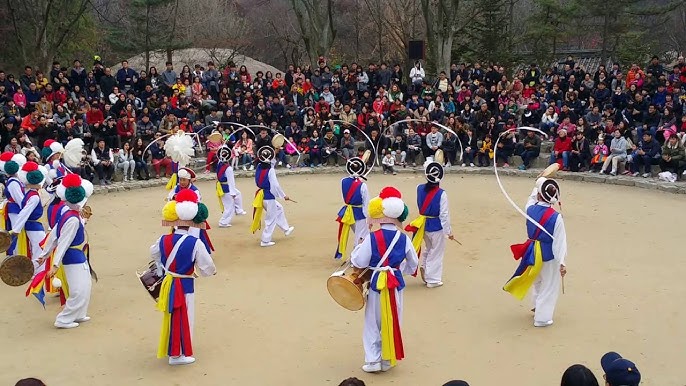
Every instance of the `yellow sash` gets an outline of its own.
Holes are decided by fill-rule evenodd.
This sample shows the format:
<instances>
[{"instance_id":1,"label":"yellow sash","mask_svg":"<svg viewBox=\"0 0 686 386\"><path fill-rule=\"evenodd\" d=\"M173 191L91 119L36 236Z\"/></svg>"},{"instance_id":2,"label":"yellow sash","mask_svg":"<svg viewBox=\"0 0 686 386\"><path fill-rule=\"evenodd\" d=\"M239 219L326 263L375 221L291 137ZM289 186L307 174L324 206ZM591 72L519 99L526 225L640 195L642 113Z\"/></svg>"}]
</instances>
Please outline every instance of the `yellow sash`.
<instances>
[{"instance_id":1,"label":"yellow sash","mask_svg":"<svg viewBox=\"0 0 686 386\"><path fill-rule=\"evenodd\" d=\"M527 267L521 275L514 277L506 283L503 289L511 294L516 298L522 301L538 276L542 268L543 262L541 246L540 241L534 241L534 265Z\"/></svg>"},{"instance_id":2,"label":"yellow sash","mask_svg":"<svg viewBox=\"0 0 686 386\"><path fill-rule=\"evenodd\" d=\"M216 190L217 196L219 200L219 204L221 212L223 213L225 209L223 203L222 198L225 193L223 191L221 183L218 181L217 180L216 186Z\"/></svg>"},{"instance_id":3,"label":"yellow sash","mask_svg":"<svg viewBox=\"0 0 686 386\"><path fill-rule=\"evenodd\" d=\"M263 203L264 195L264 190L260 188L257 192L253 201L254 214L253 215L253 221L250 228L253 235L261 226L262 217L264 205Z\"/></svg>"},{"instance_id":4,"label":"yellow sash","mask_svg":"<svg viewBox=\"0 0 686 386\"><path fill-rule=\"evenodd\" d=\"M381 343L382 359L390 361L391 366L396 366L396 357L394 339L394 327L392 309L391 311L390 294L387 285L387 278L390 271L382 271L378 272L377 283L376 287L380 292L380 301L381 331Z\"/></svg>"},{"instance_id":5,"label":"yellow sash","mask_svg":"<svg viewBox=\"0 0 686 386\"><path fill-rule=\"evenodd\" d=\"M24 256L31 258L32 256L29 255L29 242L26 231L27 230L23 229L17 234L16 254Z\"/></svg>"},{"instance_id":6,"label":"yellow sash","mask_svg":"<svg viewBox=\"0 0 686 386\"><path fill-rule=\"evenodd\" d=\"M354 205L347 204L345 212L340 221L342 225L341 234L340 234L338 250L341 255L343 260L345 261L346 257L345 258L348 241L351 226L355 224L354 212L353 211Z\"/></svg>"},{"instance_id":7,"label":"yellow sash","mask_svg":"<svg viewBox=\"0 0 686 386\"><path fill-rule=\"evenodd\" d=\"M4 230L8 231L7 226L6 220L5 219L6 213L6 209L7 203L4 203L6 204L0 206L0 225L2 230Z\"/></svg>"},{"instance_id":8,"label":"yellow sash","mask_svg":"<svg viewBox=\"0 0 686 386\"><path fill-rule=\"evenodd\" d=\"M158 347L157 358L163 358L167 357L170 333L171 318L171 314L169 311L169 301L171 285L174 278L171 274L167 273L164 278L161 284L159 298L156 306L159 311L163 312L163 316L160 337Z\"/></svg>"},{"instance_id":9,"label":"yellow sash","mask_svg":"<svg viewBox=\"0 0 686 386\"><path fill-rule=\"evenodd\" d=\"M419 253L425 232L426 222L427 218L436 218L431 216L420 215L410 223L410 226L416 228L417 230L414 235L412 239L412 243L416 253Z\"/></svg>"},{"instance_id":10,"label":"yellow sash","mask_svg":"<svg viewBox=\"0 0 686 386\"><path fill-rule=\"evenodd\" d=\"M173 173L168 182L166 186L167 191L168 190L172 190L177 184L177 173Z\"/></svg>"}]
</instances>

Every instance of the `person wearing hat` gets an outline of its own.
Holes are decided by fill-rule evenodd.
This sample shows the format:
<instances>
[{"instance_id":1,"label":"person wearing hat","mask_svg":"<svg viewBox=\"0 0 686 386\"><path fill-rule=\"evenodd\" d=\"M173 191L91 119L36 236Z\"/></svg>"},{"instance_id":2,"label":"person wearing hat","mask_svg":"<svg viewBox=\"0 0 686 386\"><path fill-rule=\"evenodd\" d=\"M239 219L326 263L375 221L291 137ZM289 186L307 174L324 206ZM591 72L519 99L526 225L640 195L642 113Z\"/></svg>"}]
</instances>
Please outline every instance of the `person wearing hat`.
<instances>
[{"instance_id":1,"label":"person wearing hat","mask_svg":"<svg viewBox=\"0 0 686 386\"><path fill-rule=\"evenodd\" d=\"M173 200L166 203L162 211L163 218L162 225L175 227L174 232L160 237L150 248L150 254L157 267L158 274L163 277L157 307L163 314L160 338L157 353L158 358L168 357L169 365L181 365L194 363L192 341L194 322L194 278L197 277L196 268L200 276L210 276L216 274L216 268L209 252L200 240L192 234L191 229L201 229L205 227L208 211L207 207L199 202L197 194L189 189L181 189Z\"/></svg>"},{"instance_id":2,"label":"person wearing hat","mask_svg":"<svg viewBox=\"0 0 686 386\"><path fill-rule=\"evenodd\" d=\"M69 172L65 165L61 161L62 154L64 153L64 148L61 143L51 139L47 139L44 143L41 151L41 155L45 165L48 170L48 176L50 181L58 177L63 177Z\"/></svg>"},{"instance_id":3,"label":"person wearing hat","mask_svg":"<svg viewBox=\"0 0 686 386\"><path fill-rule=\"evenodd\" d=\"M546 327L552 325L555 306L558 298L561 278L567 274L565 260L567 252L566 232L562 216L552 206L560 201L560 187L555 180L544 177L539 177L529 198L526 207L527 220L526 224L528 239L525 243L512 245L511 249L516 260L521 261L512 278L502 288L521 301L533 285L532 299L534 306L534 327Z\"/></svg>"},{"instance_id":4,"label":"person wearing hat","mask_svg":"<svg viewBox=\"0 0 686 386\"><path fill-rule=\"evenodd\" d=\"M88 260L88 237L84 227L84 220L81 215L81 211L93 191L93 185L76 174L69 174L62 178L60 184L55 188L57 196L65 203L67 210L59 217L53 230L55 239L46 244L38 261L40 265L46 261L46 257L53 253L48 278L56 277L57 280L52 280L52 284L60 288L61 303L65 306L57 316L53 326L63 329L69 329L77 327L81 323L91 320L87 314L92 287L90 266Z\"/></svg>"},{"instance_id":5,"label":"person wearing hat","mask_svg":"<svg viewBox=\"0 0 686 386\"><path fill-rule=\"evenodd\" d=\"M255 176L255 182L258 188L253 201L253 221L251 225L251 232L254 234L257 230L261 228L262 212L266 210L265 222L265 226L262 232L260 247L269 247L276 244L272 239L273 232L277 226L283 230L287 237L294 231L294 227L289 225L285 215L283 207L277 200L277 198L282 198L287 201L290 200L281 187L278 181L274 167L276 162L275 157L275 150L270 146L264 146L258 150L257 158L259 162L256 169Z\"/></svg>"},{"instance_id":6,"label":"person wearing hat","mask_svg":"<svg viewBox=\"0 0 686 386\"><path fill-rule=\"evenodd\" d=\"M178 182L174 188L168 193L167 201L173 201L178 193L182 190L187 189L192 191L196 194L198 202L202 200L202 196L198 188L194 184L196 178L196 174L192 169L183 167L178 169L177 174L178 178ZM189 232L194 236L200 239L204 244L209 252L212 252L214 249L208 234L205 229L194 227ZM209 225L206 224L205 228L209 230Z\"/></svg>"},{"instance_id":7,"label":"person wearing hat","mask_svg":"<svg viewBox=\"0 0 686 386\"><path fill-rule=\"evenodd\" d=\"M641 379L641 375L635 364L631 361L624 358L619 354L615 352L607 352L601 359L601 366L604 372L604 378L607 386L639 386Z\"/></svg>"},{"instance_id":8,"label":"person wearing hat","mask_svg":"<svg viewBox=\"0 0 686 386\"><path fill-rule=\"evenodd\" d=\"M443 259L445 252L445 244L446 236L450 241L454 239L450 222L449 204L447 194L439 185L444 173L441 164L428 159L425 165L425 174L427 183L418 185L417 190L417 203L419 211L419 217L411 222L405 229L413 233L412 242L416 253L420 256L422 240L426 245L420 269L422 279L428 288L434 288L442 286Z\"/></svg>"},{"instance_id":9,"label":"person wearing hat","mask_svg":"<svg viewBox=\"0 0 686 386\"><path fill-rule=\"evenodd\" d=\"M34 162L25 162L17 174L19 179L25 187L25 193L20 205L21 208L14 221L11 222L11 234L17 235L16 239L13 239L14 254L17 254L29 257L34 263L34 274L39 271L40 264L37 263L42 250L40 245L45 236L45 230L41 221L43 214L43 207L41 203L39 192L48 175L48 170Z\"/></svg>"},{"instance_id":10,"label":"person wearing hat","mask_svg":"<svg viewBox=\"0 0 686 386\"><path fill-rule=\"evenodd\" d=\"M341 182L344 205L339 212L336 220L339 224L338 239L338 245L334 258L339 259L346 254L350 230L352 229L355 235L355 246L369 235L369 228L367 224L368 212L369 195L367 186L365 182L366 178L367 168L365 161L361 158L357 157L351 157L346 162L346 170L349 176L342 179Z\"/></svg>"},{"instance_id":11,"label":"person wearing hat","mask_svg":"<svg viewBox=\"0 0 686 386\"><path fill-rule=\"evenodd\" d=\"M217 154L218 161L217 166L217 193L222 211L222 215L219 221L219 228L231 227L231 222L233 218L234 214L243 215L247 214L243 209L241 192L237 188L233 168L231 164L231 159L232 151L230 147L224 145L218 149Z\"/></svg>"},{"instance_id":12,"label":"person wearing hat","mask_svg":"<svg viewBox=\"0 0 686 386\"><path fill-rule=\"evenodd\" d=\"M371 225L379 225L379 229L372 232L351 253L351 263L358 273L368 270L372 271L365 307L365 314L363 334L363 343L365 355L365 363L362 367L363 371L372 373L389 370L400 360L404 358L404 352L401 329L403 306L403 289L405 285L402 274L410 274L416 271L418 264L418 259L410 238L402 232L402 224L409 212L398 190L392 187L384 187L378 196L370 200L368 207Z\"/></svg>"},{"instance_id":13,"label":"person wearing hat","mask_svg":"<svg viewBox=\"0 0 686 386\"><path fill-rule=\"evenodd\" d=\"M17 176L20 169L26 162L26 158L21 154L16 154L9 152L0 153L0 168L8 177L5 183L5 188L3 191L3 195L6 200L5 206L1 208L2 214L1 218L4 223L3 229L9 232L12 228L12 224L17 221L17 217L21 209L21 204L23 201L25 193L25 189L24 185ZM8 256L15 254L11 245L7 252Z\"/></svg>"}]
</instances>

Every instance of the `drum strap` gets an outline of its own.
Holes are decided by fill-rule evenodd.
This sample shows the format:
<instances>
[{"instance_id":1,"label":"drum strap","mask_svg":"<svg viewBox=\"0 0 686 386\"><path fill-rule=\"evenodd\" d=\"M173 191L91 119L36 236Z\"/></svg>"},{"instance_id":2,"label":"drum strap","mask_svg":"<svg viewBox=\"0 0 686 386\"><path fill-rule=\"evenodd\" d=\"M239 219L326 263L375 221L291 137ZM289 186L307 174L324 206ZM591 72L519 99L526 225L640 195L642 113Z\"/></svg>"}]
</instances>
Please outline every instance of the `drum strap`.
<instances>
[{"instance_id":1,"label":"drum strap","mask_svg":"<svg viewBox=\"0 0 686 386\"><path fill-rule=\"evenodd\" d=\"M401 232L397 231L396 231L395 235L388 247L386 249L382 257L379 262L374 269L375 270L380 270L383 265L388 258L394 247L400 238Z\"/></svg>"}]
</instances>

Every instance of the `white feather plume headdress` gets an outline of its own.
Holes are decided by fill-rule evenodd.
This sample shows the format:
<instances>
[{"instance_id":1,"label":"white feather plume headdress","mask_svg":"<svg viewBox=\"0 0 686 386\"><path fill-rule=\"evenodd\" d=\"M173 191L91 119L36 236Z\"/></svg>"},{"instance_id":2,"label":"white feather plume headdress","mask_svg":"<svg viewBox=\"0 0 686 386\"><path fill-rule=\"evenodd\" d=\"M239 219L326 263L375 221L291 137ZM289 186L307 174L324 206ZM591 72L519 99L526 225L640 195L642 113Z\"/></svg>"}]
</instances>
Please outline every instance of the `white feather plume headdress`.
<instances>
[{"instance_id":1,"label":"white feather plume headdress","mask_svg":"<svg viewBox=\"0 0 686 386\"><path fill-rule=\"evenodd\" d=\"M64 163L67 167L71 168L75 168L79 167L81 161L84 154L84 143L82 139L78 138L74 138L68 142L64 147L63 156Z\"/></svg>"},{"instance_id":2,"label":"white feather plume headdress","mask_svg":"<svg viewBox=\"0 0 686 386\"><path fill-rule=\"evenodd\" d=\"M188 165L191 159L195 154L194 144L192 136L188 135L181 131L180 131L175 134L170 136L166 141L164 147L167 156L168 156L181 167Z\"/></svg>"}]
</instances>

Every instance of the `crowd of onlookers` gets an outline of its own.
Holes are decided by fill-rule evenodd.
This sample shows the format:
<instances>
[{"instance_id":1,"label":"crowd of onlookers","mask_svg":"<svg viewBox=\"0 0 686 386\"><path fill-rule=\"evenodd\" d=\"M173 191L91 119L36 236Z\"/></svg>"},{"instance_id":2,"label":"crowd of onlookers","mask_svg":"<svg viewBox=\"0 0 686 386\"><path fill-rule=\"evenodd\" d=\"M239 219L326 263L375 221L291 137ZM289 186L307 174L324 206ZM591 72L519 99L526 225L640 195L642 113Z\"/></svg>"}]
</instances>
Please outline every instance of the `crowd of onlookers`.
<instances>
[{"instance_id":1,"label":"crowd of onlookers","mask_svg":"<svg viewBox=\"0 0 686 386\"><path fill-rule=\"evenodd\" d=\"M603 382L605 386L639 386L641 379L641 375L635 364L631 361L622 357L617 352L607 352L601 359L601 366L603 370ZM575 364L566 369L562 376L560 383L561 386L599 386L600 384L592 371L585 366L580 364ZM19 381L15 386L46 386L43 382L35 378L27 378ZM366 386L365 382L355 377L351 377L342 381L338 386ZM469 386L468 382L461 380L450 380L442 386Z\"/></svg>"},{"instance_id":2,"label":"crowd of onlookers","mask_svg":"<svg viewBox=\"0 0 686 386\"><path fill-rule=\"evenodd\" d=\"M541 129L552 144L549 163L558 162L563 169L573 171L594 171L615 175L622 172L649 177L655 164L663 171L659 177L674 181L684 172L686 131L686 63L683 57L666 69L656 56L646 66L613 64L588 73L570 57L559 65L541 69L534 64L511 75L499 65L458 64L430 79L418 61L406 75L398 64L377 63L332 65L321 57L315 66L289 66L284 73L252 72L244 66L217 67L211 62L178 68L168 62L165 69L133 69L124 60L115 72L97 59L89 69L76 59L69 67L56 61L50 69L41 70L27 66L19 77L0 70L0 149L40 157L40 149L48 138L64 143L74 138L83 138L90 156L83 159L83 176L92 180L96 174L103 185L109 183L117 167L126 179L145 179L170 173L170 162L163 149L164 135L178 131L199 133L199 146L209 146L208 153L214 156L217 144L206 144L206 136L216 128L233 147L236 167L251 168L257 145L268 142L257 133L243 131L239 125L267 126L266 137L280 132L288 139L279 153L279 164L285 167L312 167L343 164L346 159L374 149L385 173L394 173L397 167L415 166L440 149L446 166L489 166L495 162L505 167L521 158L521 169L525 169L547 151L544 137L536 131L515 130L523 126ZM208 173L212 168L212 159L208 158Z\"/></svg>"}]
</instances>

